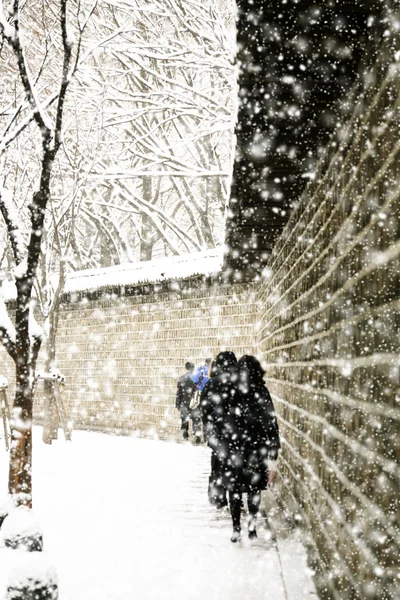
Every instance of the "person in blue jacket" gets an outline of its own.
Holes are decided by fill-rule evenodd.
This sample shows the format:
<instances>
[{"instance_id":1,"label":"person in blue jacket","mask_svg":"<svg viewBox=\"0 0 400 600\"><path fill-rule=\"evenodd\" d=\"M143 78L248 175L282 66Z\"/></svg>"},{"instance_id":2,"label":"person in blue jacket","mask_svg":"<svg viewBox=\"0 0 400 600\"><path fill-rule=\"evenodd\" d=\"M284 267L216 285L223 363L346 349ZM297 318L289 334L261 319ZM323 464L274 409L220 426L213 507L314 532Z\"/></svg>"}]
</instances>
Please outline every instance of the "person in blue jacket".
<instances>
[{"instance_id":1,"label":"person in blue jacket","mask_svg":"<svg viewBox=\"0 0 400 600\"><path fill-rule=\"evenodd\" d=\"M190 377L193 383L195 383L197 391L201 393L203 390L206 384L209 379L209 374L210 366L212 359L210 358L205 359L205 364L197 368L195 372Z\"/></svg>"},{"instance_id":2,"label":"person in blue jacket","mask_svg":"<svg viewBox=\"0 0 400 600\"><path fill-rule=\"evenodd\" d=\"M201 443L201 432L202 422L201 417L200 396L209 379L210 367L212 359L211 358L207 358L202 366L198 367L194 373L189 377L195 386L195 392L190 406L193 423L193 428L196 438L196 443Z\"/></svg>"},{"instance_id":3,"label":"person in blue jacket","mask_svg":"<svg viewBox=\"0 0 400 600\"><path fill-rule=\"evenodd\" d=\"M179 410L181 418L181 429L184 441L189 439L189 420L192 418L190 406L193 400L194 395L196 392L196 386L191 380L191 376L193 373L195 366L194 364L188 361L185 365L186 372L181 376L179 377L176 394L176 408ZM193 421L193 427L195 424ZM196 427L198 428L197 422Z\"/></svg>"}]
</instances>

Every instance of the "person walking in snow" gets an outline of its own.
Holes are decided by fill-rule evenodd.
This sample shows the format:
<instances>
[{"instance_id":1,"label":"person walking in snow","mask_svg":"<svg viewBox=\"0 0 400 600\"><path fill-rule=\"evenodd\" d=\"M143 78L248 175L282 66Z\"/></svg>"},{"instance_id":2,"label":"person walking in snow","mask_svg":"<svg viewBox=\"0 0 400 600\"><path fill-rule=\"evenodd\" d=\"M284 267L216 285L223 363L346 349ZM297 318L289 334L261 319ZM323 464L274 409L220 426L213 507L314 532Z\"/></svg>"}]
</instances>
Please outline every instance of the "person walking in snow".
<instances>
[{"instance_id":1,"label":"person walking in snow","mask_svg":"<svg viewBox=\"0 0 400 600\"><path fill-rule=\"evenodd\" d=\"M192 415L190 406L196 391L196 384L192 382L191 377L194 371L195 365L190 362L186 362L185 367L186 371L178 380L176 395L176 408L180 411L181 423L181 429L184 441L189 439L189 421Z\"/></svg>"},{"instance_id":2,"label":"person walking in snow","mask_svg":"<svg viewBox=\"0 0 400 600\"><path fill-rule=\"evenodd\" d=\"M201 443L201 420L200 397L205 386L209 379L209 371L212 358L207 358L202 366L198 367L196 371L191 376L191 381L196 385L196 390L190 406L193 423L193 428L196 438L196 443Z\"/></svg>"},{"instance_id":3,"label":"person walking in snow","mask_svg":"<svg viewBox=\"0 0 400 600\"><path fill-rule=\"evenodd\" d=\"M272 400L263 380L264 371L256 356L245 355L238 362L237 368L238 378L237 393L228 395L222 399L221 422L218 435L222 477L222 483L229 492L229 501L233 527L232 542L239 542L241 529L240 522L242 503L242 494L247 493L249 514L248 533L250 539L257 537L256 521L260 506L261 491L274 482L276 474L276 466L280 444L278 425Z\"/></svg>"},{"instance_id":4,"label":"person walking in snow","mask_svg":"<svg viewBox=\"0 0 400 600\"><path fill-rule=\"evenodd\" d=\"M201 394L201 413L206 440L212 451L211 458L211 473L209 479L208 493L210 502L218 508L222 508L227 505L226 489L224 474L224 470L228 449L228 437L225 428L225 413L230 405L231 399L238 394L237 361L235 354L229 351L218 353L218 355L212 364L211 377L205 386Z\"/></svg>"},{"instance_id":5,"label":"person walking in snow","mask_svg":"<svg viewBox=\"0 0 400 600\"><path fill-rule=\"evenodd\" d=\"M192 382L196 384L196 389L200 395L209 379L209 375L210 365L212 360L211 358L207 358L202 366L198 367L196 371L192 373L191 378Z\"/></svg>"}]
</instances>

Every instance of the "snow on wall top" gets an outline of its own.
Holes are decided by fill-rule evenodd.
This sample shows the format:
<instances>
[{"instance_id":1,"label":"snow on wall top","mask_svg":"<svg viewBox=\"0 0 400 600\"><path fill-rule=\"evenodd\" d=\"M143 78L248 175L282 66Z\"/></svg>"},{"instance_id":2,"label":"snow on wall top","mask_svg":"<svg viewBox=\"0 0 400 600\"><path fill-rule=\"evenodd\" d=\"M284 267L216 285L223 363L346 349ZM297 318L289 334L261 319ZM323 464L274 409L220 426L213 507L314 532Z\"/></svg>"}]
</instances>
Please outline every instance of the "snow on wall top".
<instances>
[{"instance_id":1,"label":"snow on wall top","mask_svg":"<svg viewBox=\"0 0 400 600\"><path fill-rule=\"evenodd\" d=\"M83 270L74 272L67 275L64 292L69 293L91 291L107 287L135 285L141 283L153 283L173 279L180 279L195 275L209 275L220 271L223 263L223 245L215 248L199 252L176 256L133 263L126 263L110 267ZM0 290L0 294L5 301L16 299L16 290L14 282L4 280Z\"/></svg>"},{"instance_id":2,"label":"snow on wall top","mask_svg":"<svg viewBox=\"0 0 400 600\"><path fill-rule=\"evenodd\" d=\"M132 285L140 283L149 283L172 279L180 279L195 275L207 275L215 273L221 270L223 259L223 246L199 252L141 262L120 264L112 267L79 271L69 274L66 281L65 292L70 293L124 285Z\"/></svg>"}]
</instances>

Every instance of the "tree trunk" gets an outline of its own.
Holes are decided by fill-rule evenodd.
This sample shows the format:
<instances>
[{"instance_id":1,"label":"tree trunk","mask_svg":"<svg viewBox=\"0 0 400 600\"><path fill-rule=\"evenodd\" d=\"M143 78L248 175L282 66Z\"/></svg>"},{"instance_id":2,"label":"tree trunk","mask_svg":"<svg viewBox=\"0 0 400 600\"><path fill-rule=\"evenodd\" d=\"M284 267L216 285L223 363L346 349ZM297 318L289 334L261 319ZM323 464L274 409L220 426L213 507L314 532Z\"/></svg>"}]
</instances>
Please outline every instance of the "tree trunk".
<instances>
[{"instance_id":1,"label":"tree trunk","mask_svg":"<svg viewBox=\"0 0 400 600\"><path fill-rule=\"evenodd\" d=\"M150 219L145 214L141 214L142 219L140 239L140 261L147 261L152 259L152 255L154 243L152 239L152 227Z\"/></svg>"},{"instance_id":2,"label":"tree trunk","mask_svg":"<svg viewBox=\"0 0 400 600\"><path fill-rule=\"evenodd\" d=\"M21 362L17 361L16 366L16 394L12 413L11 434L11 442L9 476L9 493L16 505L25 505L32 508L32 417L33 395L32 385L29 376L28 353L25 352Z\"/></svg>"},{"instance_id":3,"label":"tree trunk","mask_svg":"<svg viewBox=\"0 0 400 600\"><path fill-rule=\"evenodd\" d=\"M154 243L155 243L154 232L150 218L142 212L141 219L140 246L140 261L147 261L152 259L152 255ZM143 184L142 188L143 198L146 202L152 203L152 184L151 177L147 176L143 176Z\"/></svg>"},{"instance_id":4,"label":"tree trunk","mask_svg":"<svg viewBox=\"0 0 400 600\"><path fill-rule=\"evenodd\" d=\"M15 357L16 373L16 390L11 422L11 443L9 473L9 493L15 505L25 505L32 508L32 426L33 410L34 376L35 368L41 340L31 342L29 334L29 299L31 295L31 287L25 285L22 291L18 289L18 294L15 320L16 324L16 353Z\"/></svg>"},{"instance_id":5,"label":"tree trunk","mask_svg":"<svg viewBox=\"0 0 400 600\"><path fill-rule=\"evenodd\" d=\"M44 413L43 434L42 439L44 443L51 444L52 440L56 440L58 436L58 430L59 422L57 408L55 402L53 390L54 390L54 383L50 380L44 380L43 384L44 402ZM45 363L45 370L47 374L55 364L55 338L56 332L55 323L50 323L49 332L46 343L47 357Z\"/></svg>"}]
</instances>

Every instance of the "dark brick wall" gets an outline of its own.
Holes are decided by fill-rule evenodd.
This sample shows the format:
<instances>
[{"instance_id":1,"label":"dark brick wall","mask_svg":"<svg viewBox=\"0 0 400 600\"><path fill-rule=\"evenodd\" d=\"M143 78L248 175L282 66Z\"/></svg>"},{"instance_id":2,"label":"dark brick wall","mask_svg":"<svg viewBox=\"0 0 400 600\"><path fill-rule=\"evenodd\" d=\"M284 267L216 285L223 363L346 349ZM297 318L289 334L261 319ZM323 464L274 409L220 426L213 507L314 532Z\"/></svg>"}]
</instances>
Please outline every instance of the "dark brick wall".
<instances>
[{"instance_id":1,"label":"dark brick wall","mask_svg":"<svg viewBox=\"0 0 400 600\"><path fill-rule=\"evenodd\" d=\"M309 185L275 248L259 292L261 313L258 317L257 349L266 365L267 381L278 411L283 440L281 468L282 495L311 533L316 557L320 569L319 586L321 593L329 598L396 598L399 584L399 449L400 243L400 64L392 48L386 50L368 79L370 85L358 99L352 121L341 130L342 144L331 144L313 183Z\"/></svg>"}]
</instances>

